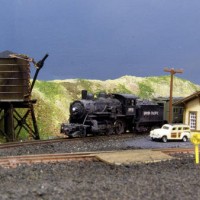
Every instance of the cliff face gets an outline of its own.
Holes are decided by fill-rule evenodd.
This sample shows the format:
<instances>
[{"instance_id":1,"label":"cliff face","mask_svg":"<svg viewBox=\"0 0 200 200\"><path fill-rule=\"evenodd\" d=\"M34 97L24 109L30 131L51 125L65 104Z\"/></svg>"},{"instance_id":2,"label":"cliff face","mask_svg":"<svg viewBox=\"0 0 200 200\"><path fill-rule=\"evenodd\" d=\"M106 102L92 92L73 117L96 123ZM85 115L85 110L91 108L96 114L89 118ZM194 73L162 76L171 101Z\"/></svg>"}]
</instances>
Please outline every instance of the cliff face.
<instances>
[{"instance_id":1,"label":"cliff face","mask_svg":"<svg viewBox=\"0 0 200 200\"><path fill-rule=\"evenodd\" d=\"M169 92L170 76L150 77L140 78L142 77L125 76L118 79L102 81L98 80L72 79L63 80L45 81L36 81L36 84L33 90L32 98L36 98L38 100L35 106L35 111L40 133L41 137L44 138L57 135L59 134L60 127L60 123L67 121L69 114L69 108L70 104L73 100L81 98L81 90L86 89L91 93L96 94L102 91L109 93L127 93L134 94L142 98L149 99L160 96L165 97L169 97ZM200 86L194 84L189 81L175 77L174 76L173 97L184 97L188 96L197 91L200 90Z\"/></svg>"}]
</instances>

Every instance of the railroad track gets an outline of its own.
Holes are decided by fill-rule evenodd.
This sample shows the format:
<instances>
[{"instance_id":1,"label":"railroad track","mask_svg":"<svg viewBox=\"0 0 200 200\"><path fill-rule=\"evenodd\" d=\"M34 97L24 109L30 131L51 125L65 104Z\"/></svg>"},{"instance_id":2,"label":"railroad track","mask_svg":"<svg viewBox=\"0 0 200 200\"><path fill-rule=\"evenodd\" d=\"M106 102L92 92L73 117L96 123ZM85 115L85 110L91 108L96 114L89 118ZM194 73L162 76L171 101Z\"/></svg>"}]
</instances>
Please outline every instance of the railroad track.
<instances>
[{"instance_id":1,"label":"railroad track","mask_svg":"<svg viewBox=\"0 0 200 200\"><path fill-rule=\"evenodd\" d=\"M194 153L194 148L169 148L165 149L154 149L151 151L160 151L167 154L183 153Z\"/></svg>"},{"instance_id":2,"label":"railroad track","mask_svg":"<svg viewBox=\"0 0 200 200\"><path fill-rule=\"evenodd\" d=\"M69 161L103 161L97 156L100 154L110 153L109 154L115 153L116 155L116 151L100 151L96 152L92 152L72 153L68 153L50 154L46 154L28 155L16 156L0 157L0 166L1 166L5 168L14 168L22 164L27 164L29 165L39 163L51 163ZM171 155L178 153L194 153L194 149L192 148L170 148L166 149L153 149L150 151L159 151L166 154ZM144 149L140 151L145 151ZM126 154L126 149L124 151ZM131 150L127 151L127 152L131 152L129 151Z\"/></svg>"},{"instance_id":3,"label":"railroad track","mask_svg":"<svg viewBox=\"0 0 200 200\"><path fill-rule=\"evenodd\" d=\"M11 142L0 144L0 149L8 148L17 147L31 145L36 145L45 144L52 143L61 142L66 140L66 138L59 138L61 139L56 139L40 140L24 141L15 142Z\"/></svg>"},{"instance_id":4,"label":"railroad track","mask_svg":"<svg viewBox=\"0 0 200 200\"><path fill-rule=\"evenodd\" d=\"M32 155L14 156L5 157L1 157L0 160L0 166L4 167L5 168L14 168L20 165L25 164L29 165L39 163L51 163L69 161L91 161L98 160L98 158L96 156L89 153L78 153L74 154L63 153L59 154L48 154Z\"/></svg>"},{"instance_id":5,"label":"railroad track","mask_svg":"<svg viewBox=\"0 0 200 200\"><path fill-rule=\"evenodd\" d=\"M65 142L80 141L95 140L102 139L106 137L107 138L117 137L122 138L133 137L133 133L125 133L127 134L117 135L119 136L115 135L105 136L106 135L92 137L76 138L58 138L54 139L40 140L24 141L14 142L10 142L2 144L0 144L0 149L10 148L21 147L31 145L39 145L55 143L61 142Z\"/></svg>"}]
</instances>

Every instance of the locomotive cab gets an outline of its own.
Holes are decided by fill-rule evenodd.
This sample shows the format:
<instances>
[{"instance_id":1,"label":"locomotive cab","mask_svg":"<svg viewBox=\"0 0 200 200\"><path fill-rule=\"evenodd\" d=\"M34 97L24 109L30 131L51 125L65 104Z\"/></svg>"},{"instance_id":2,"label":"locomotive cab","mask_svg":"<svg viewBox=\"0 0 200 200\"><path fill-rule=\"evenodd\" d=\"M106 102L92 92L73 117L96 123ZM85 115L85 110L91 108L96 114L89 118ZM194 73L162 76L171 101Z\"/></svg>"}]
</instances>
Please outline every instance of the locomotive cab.
<instances>
[{"instance_id":1,"label":"locomotive cab","mask_svg":"<svg viewBox=\"0 0 200 200\"><path fill-rule=\"evenodd\" d=\"M118 99L121 103L122 107L122 114L128 116L132 116L136 114L135 112L137 111L135 111L136 101L137 97L131 94L113 94L114 98Z\"/></svg>"}]
</instances>

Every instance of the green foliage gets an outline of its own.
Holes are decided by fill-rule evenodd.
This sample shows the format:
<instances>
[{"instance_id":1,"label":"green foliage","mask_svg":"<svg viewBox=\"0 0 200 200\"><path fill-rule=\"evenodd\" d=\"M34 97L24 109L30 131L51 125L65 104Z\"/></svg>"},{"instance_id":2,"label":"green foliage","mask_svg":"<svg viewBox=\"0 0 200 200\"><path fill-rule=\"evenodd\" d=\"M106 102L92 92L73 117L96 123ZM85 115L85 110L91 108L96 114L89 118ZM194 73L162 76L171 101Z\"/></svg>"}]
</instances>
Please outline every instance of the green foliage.
<instances>
[{"instance_id":1,"label":"green foliage","mask_svg":"<svg viewBox=\"0 0 200 200\"><path fill-rule=\"evenodd\" d=\"M6 141L4 135L0 134L0 143L4 143ZM0 129L3 130L4 130L4 121L3 120L0 120ZM0 115L0 119L2 119L3 115L3 112L1 112Z\"/></svg>"},{"instance_id":2,"label":"green foliage","mask_svg":"<svg viewBox=\"0 0 200 200\"><path fill-rule=\"evenodd\" d=\"M125 87L127 86L120 84L118 84L116 88L114 88L112 92L115 93L121 93L124 94L122 93L127 94L132 94L132 92Z\"/></svg>"},{"instance_id":3,"label":"green foliage","mask_svg":"<svg viewBox=\"0 0 200 200\"><path fill-rule=\"evenodd\" d=\"M81 86L81 87L89 92L93 91L92 90L92 86L91 81L90 81L83 79L78 79L77 84Z\"/></svg>"},{"instance_id":4,"label":"green foliage","mask_svg":"<svg viewBox=\"0 0 200 200\"><path fill-rule=\"evenodd\" d=\"M39 130L41 138L45 139L46 138L50 137L53 135L58 135L59 133L60 127L60 123L64 121L62 120L67 120L66 113L68 114L69 104L67 100L67 93L64 87L60 84L53 82L47 82L37 81L35 86L34 93L34 97L37 99L37 103L35 107L35 112L37 120Z\"/></svg>"},{"instance_id":5,"label":"green foliage","mask_svg":"<svg viewBox=\"0 0 200 200\"><path fill-rule=\"evenodd\" d=\"M45 94L45 98L46 97L50 100L54 100L60 98L62 95L63 89L60 85L53 82L41 81L36 81L35 86L38 90L44 94Z\"/></svg>"},{"instance_id":6,"label":"green foliage","mask_svg":"<svg viewBox=\"0 0 200 200\"><path fill-rule=\"evenodd\" d=\"M149 86L148 82L143 82L139 83L139 97L146 99L150 99L153 95L154 91L150 85Z\"/></svg>"},{"instance_id":7,"label":"green foliage","mask_svg":"<svg viewBox=\"0 0 200 200\"><path fill-rule=\"evenodd\" d=\"M154 83L169 83L170 79L170 76L161 76L157 77L150 77L146 78L149 82Z\"/></svg>"}]
</instances>

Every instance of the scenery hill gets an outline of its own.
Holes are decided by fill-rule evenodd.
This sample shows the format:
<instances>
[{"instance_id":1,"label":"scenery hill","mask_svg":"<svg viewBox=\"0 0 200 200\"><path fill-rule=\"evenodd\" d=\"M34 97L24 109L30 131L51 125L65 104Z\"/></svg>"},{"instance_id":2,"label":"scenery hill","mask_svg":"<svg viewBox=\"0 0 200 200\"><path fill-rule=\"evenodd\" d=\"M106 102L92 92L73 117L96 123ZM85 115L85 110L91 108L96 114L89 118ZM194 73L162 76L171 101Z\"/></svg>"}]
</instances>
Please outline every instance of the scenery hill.
<instances>
[{"instance_id":1,"label":"scenery hill","mask_svg":"<svg viewBox=\"0 0 200 200\"><path fill-rule=\"evenodd\" d=\"M60 136L60 123L68 121L69 116L69 107L71 102L81 98L81 90L88 90L89 93L97 94L101 91L108 93L124 93L133 94L141 98L146 99L150 99L156 97L169 97L170 85L170 76L146 77L124 76L114 80L107 80L103 81L99 80L77 79L56 80L52 81L36 81L33 91L32 98L37 99L37 103L35 106L35 111L40 134L43 139L56 136ZM174 76L173 97L185 97L190 95L195 92L200 90L200 86L192 83L192 82Z\"/></svg>"}]
</instances>

